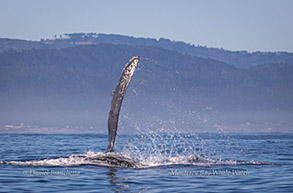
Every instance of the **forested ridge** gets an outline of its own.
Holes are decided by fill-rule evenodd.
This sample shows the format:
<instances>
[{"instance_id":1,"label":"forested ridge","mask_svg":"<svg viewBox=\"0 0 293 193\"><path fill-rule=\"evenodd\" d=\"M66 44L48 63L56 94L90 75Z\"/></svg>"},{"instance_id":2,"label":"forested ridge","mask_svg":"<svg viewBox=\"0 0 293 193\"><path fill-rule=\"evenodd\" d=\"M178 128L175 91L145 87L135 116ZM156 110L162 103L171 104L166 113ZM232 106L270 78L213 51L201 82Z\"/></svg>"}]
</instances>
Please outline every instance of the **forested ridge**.
<instances>
[{"instance_id":1,"label":"forested ridge","mask_svg":"<svg viewBox=\"0 0 293 193\"><path fill-rule=\"evenodd\" d=\"M78 45L61 48L48 48L10 49L0 53L0 76L1 124L5 124L10 121L44 122L58 125L65 122L80 124L87 122L95 125L99 121L106 120L111 98L110 93L115 87L125 63L133 56L137 55L141 57L140 63L127 93L124 106L130 112L141 111L144 117L153 115L155 111L172 116L172 111L185 112L206 112L263 111L280 112L278 111L293 112L293 66L286 62L270 62L257 65L252 65L242 68L210 58L205 58L151 45L113 43L101 43L90 45Z\"/></svg>"}]
</instances>

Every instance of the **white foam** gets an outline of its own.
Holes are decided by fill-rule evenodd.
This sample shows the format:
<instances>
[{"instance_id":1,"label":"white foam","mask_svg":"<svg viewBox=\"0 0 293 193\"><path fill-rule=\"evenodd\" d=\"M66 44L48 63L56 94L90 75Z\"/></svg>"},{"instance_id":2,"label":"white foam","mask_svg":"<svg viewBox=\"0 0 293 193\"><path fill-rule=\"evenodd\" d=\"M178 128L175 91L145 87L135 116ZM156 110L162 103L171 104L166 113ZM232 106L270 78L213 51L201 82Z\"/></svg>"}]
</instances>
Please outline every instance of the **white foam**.
<instances>
[{"instance_id":1,"label":"white foam","mask_svg":"<svg viewBox=\"0 0 293 193\"><path fill-rule=\"evenodd\" d=\"M0 164L8 164L26 166L57 166L64 167L84 165L89 165L121 167L145 168L152 167L164 166L177 165L184 165L201 166L205 167L209 166L213 166L246 165L259 165L272 164L272 163L253 161L244 161L222 160L214 160L197 155L196 154L187 156L176 156L172 157L160 156L149 156L146 160L141 160L119 153L103 153L99 152L95 153L90 151L85 154L77 154L67 157L48 159L39 160L17 161L10 161L6 162L0 161Z\"/></svg>"}]
</instances>

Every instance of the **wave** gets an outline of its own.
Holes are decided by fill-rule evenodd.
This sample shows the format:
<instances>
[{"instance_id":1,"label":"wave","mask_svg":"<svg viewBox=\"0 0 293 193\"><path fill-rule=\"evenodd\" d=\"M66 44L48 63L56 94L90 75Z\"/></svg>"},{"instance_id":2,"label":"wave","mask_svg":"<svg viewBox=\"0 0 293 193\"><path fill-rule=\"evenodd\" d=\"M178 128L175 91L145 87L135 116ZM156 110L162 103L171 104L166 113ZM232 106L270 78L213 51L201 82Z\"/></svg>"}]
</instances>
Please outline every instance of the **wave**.
<instances>
[{"instance_id":1,"label":"wave","mask_svg":"<svg viewBox=\"0 0 293 193\"><path fill-rule=\"evenodd\" d=\"M120 153L102 153L100 152L96 153L92 152L88 152L85 154L80 154L72 155L68 157L53 158L38 160L16 161L0 161L0 164L4 164L26 166L31 166L66 167L71 166L92 165L110 167L135 168L146 168L163 166L180 165L203 166L224 166L247 165L267 165L274 164L269 162L251 161L244 161L222 160L215 160L207 158L201 156L196 154L188 156L164 157L150 157L150 159L143 161L137 159Z\"/></svg>"}]
</instances>

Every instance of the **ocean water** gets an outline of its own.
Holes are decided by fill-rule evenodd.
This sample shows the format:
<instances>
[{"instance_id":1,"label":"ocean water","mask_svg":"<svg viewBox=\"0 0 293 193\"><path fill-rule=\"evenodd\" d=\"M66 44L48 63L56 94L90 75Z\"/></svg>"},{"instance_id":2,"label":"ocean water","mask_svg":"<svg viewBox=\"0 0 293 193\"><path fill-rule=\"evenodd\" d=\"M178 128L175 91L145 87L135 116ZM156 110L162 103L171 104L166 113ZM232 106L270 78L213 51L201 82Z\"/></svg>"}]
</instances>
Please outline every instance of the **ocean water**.
<instances>
[{"instance_id":1,"label":"ocean water","mask_svg":"<svg viewBox=\"0 0 293 193\"><path fill-rule=\"evenodd\" d=\"M119 134L115 146L116 154L104 154L108 140L108 134L0 134L0 192L293 192L293 133L170 133L148 131L134 134L126 133Z\"/></svg>"}]
</instances>

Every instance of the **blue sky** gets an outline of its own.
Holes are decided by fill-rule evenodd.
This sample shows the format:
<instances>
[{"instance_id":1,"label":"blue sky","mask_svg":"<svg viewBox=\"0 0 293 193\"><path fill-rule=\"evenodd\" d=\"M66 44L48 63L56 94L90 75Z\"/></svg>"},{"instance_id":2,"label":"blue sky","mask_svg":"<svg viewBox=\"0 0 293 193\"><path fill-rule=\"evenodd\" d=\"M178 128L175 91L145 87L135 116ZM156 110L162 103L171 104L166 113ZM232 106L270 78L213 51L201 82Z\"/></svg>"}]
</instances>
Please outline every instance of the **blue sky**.
<instances>
[{"instance_id":1,"label":"blue sky","mask_svg":"<svg viewBox=\"0 0 293 193\"><path fill-rule=\"evenodd\" d=\"M193 44L198 45L221 48L232 50L265 51L284 51L293 52L293 1L289 0L147 0L143 1L133 0L104 0L0 0L0 38L14 38L32 40L39 40L42 38L52 38L56 35L67 33L82 32L90 32L127 35L137 37L161 38L161 37Z\"/></svg>"}]
</instances>

